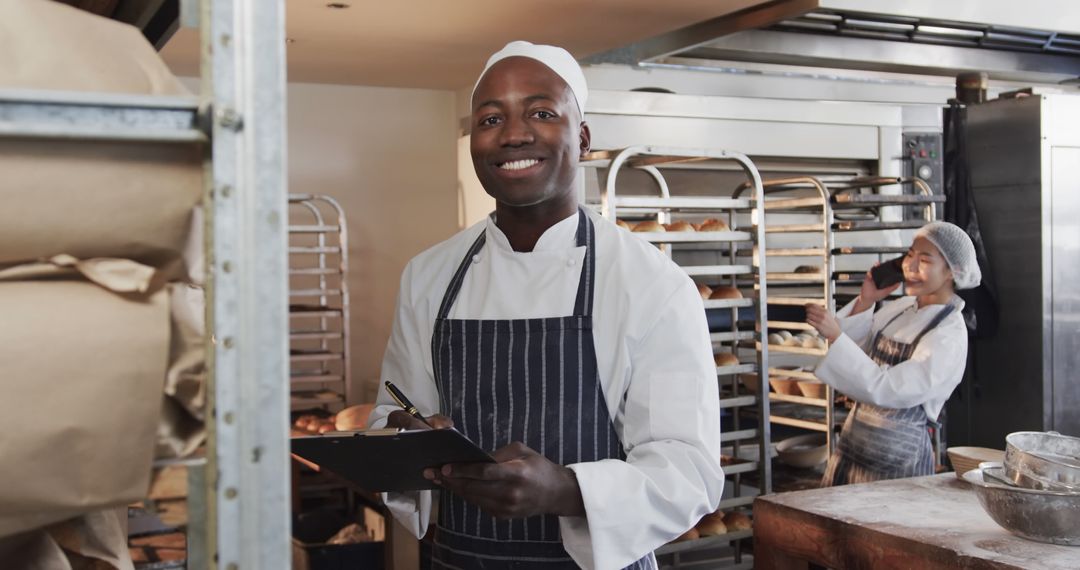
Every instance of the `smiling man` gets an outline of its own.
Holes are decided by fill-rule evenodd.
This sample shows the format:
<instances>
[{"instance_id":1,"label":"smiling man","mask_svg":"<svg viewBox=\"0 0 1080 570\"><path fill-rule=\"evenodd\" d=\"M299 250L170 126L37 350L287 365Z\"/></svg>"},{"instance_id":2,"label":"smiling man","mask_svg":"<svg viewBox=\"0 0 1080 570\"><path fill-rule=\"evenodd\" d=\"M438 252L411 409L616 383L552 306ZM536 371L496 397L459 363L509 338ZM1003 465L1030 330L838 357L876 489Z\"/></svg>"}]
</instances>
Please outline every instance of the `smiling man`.
<instances>
[{"instance_id":1,"label":"smiling man","mask_svg":"<svg viewBox=\"0 0 1080 570\"><path fill-rule=\"evenodd\" d=\"M577 204L574 186L580 159L590 148L590 132L582 117L588 92L582 71L570 54L560 48L513 42L491 57L472 94L471 149L476 174L497 205L491 217L412 259L403 275L395 322L383 363L382 378L397 383L435 427L453 426L494 455L497 464L448 465L424 474L443 488L430 557L435 568L656 568L653 550L688 529L718 505L723 487L716 375L702 303L691 279L658 250ZM427 531L431 514L431 491L387 496L396 517L420 537ZM415 428L427 427L381 395L371 424Z\"/></svg>"}]
</instances>

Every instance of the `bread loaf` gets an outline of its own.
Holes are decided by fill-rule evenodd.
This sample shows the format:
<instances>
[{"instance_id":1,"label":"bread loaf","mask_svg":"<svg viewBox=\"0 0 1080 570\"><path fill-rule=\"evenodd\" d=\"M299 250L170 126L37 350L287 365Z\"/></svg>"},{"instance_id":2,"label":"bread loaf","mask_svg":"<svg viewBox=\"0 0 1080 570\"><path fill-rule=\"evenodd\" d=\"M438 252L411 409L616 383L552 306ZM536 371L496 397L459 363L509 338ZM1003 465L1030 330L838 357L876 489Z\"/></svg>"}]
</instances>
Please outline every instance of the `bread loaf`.
<instances>
[{"instance_id":1,"label":"bread loaf","mask_svg":"<svg viewBox=\"0 0 1080 570\"><path fill-rule=\"evenodd\" d=\"M632 226L624 220L620 219L616 220L616 225L629 231L633 230L632 229Z\"/></svg>"},{"instance_id":2,"label":"bread loaf","mask_svg":"<svg viewBox=\"0 0 1080 570\"><path fill-rule=\"evenodd\" d=\"M742 299L743 297L742 293L736 288L728 286L721 286L714 288L710 298L711 300L726 299Z\"/></svg>"},{"instance_id":3,"label":"bread loaf","mask_svg":"<svg viewBox=\"0 0 1080 570\"><path fill-rule=\"evenodd\" d=\"M784 337L777 333L770 333L768 336L768 340L769 344L779 345L783 345L784 341Z\"/></svg>"},{"instance_id":4,"label":"bread loaf","mask_svg":"<svg viewBox=\"0 0 1080 570\"><path fill-rule=\"evenodd\" d=\"M681 542L685 541L694 540L700 538L700 534L696 528L691 528L680 536L675 538L672 542Z\"/></svg>"},{"instance_id":5,"label":"bread loaf","mask_svg":"<svg viewBox=\"0 0 1080 570\"><path fill-rule=\"evenodd\" d=\"M820 266L810 265L799 265L794 271L795 273L802 274L815 274L821 272Z\"/></svg>"},{"instance_id":6,"label":"bread loaf","mask_svg":"<svg viewBox=\"0 0 1080 570\"><path fill-rule=\"evenodd\" d=\"M723 232L730 231L728 224L722 220L711 218L704 221L697 227L698 231L707 232Z\"/></svg>"},{"instance_id":7,"label":"bread loaf","mask_svg":"<svg viewBox=\"0 0 1080 570\"><path fill-rule=\"evenodd\" d=\"M719 353L714 356L715 365L718 367L727 366L735 366L741 364L737 356L733 354L724 352L726 353Z\"/></svg>"},{"instance_id":8,"label":"bread loaf","mask_svg":"<svg viewBox=\"0 0 1080 570\"><path fill-rule=\"evenodd\" d=\"M708 300L713 292L712 288L706 285L702 284L697 284L697 288L702 300Z\"/></svg>"},{"instance_id":9,"label":"bread loaf","mask_svg":"<svg viewBox=\"0 0 1080 570\"><path fill-rule=\"evenodd\" d=\"M665 232L666 228L658 222L654 220L650 220L641 222L635 225L632 230L634 232Z\"/></svg>"},{"instance_id":10,"label":"bread loaf","mask_svg":"<svg viewBox=\"0 0 1080 570\"><path fill-rule=\"evenodd\" d=\"M722 512L718 511L703 517L695 527L702 537L709 536L713 536L726 534L729 530L724 522L724 516Z\"/></svg>"},{"instance_id":11,"label":"bread loaf","mask_svg":"<svg viewBox=\"0 0 1080 570\"><path fill-rule=\"evenodd\" d=\"M337 413L335 417L335 426L338 431L350 431L362 429L366 427L370 414L374 407L374 404L358 404L360 405L351 406Z\"/></svg>"},{"instance_id":12,"label":"bread loaf","mask_svg":"<svg viewBox=\"0 0 1080 570\"><path fill-rule=\"evenodd\" d=\"M680 220L681 221L676 221L670 224L665 225L666 230L670 232L692 232L696 231L695 229L689 222Z\"/></svg>"},{"instance_id":13,"label":"bread loaf","mask_svg":"<svg viewBox=\"0 0 1080 570\"><path fill-rule=\"evenodd\" d=\"M732 511L723 516L723 522L729 531L736 532L734 531L750 530L752 527L752 521L748 516L740 512Z\"/></svg>"}]
</instances>

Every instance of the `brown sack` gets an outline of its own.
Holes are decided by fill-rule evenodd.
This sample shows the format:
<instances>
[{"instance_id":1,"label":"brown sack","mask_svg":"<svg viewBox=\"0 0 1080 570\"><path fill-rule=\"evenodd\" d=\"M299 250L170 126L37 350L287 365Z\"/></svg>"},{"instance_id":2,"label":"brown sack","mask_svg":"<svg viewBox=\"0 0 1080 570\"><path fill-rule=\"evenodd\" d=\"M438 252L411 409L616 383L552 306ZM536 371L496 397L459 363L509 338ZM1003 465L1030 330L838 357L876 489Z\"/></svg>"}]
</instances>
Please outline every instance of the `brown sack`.
<instances>
[{"instance_id":1,"label":"brown sack","mask_svg":"<svg viewBox=\"0 0 1080 570\"><path fill-rule=\"evenodd\" d=\"M156 95L183 95L187 93L139 30L130 25L98 16L49 0L19 0L0 2L0 38L4 39L0 53L0 88L67 90Z\"/></svg>"},{"instance_id":2,"label":"brown sack","mask_svg":"<svg viewBox=\"0 0 1080 570\"><path fill-rule=\"evenodd\" d=\"M134 568L127 545L127 507L122 507L92 513L47 527L0 539L0 561L4 562L6 568L16 568L23 570L130 570Z\"/></svg>"},{"instance_id":3,"label":"brown sack","mask_svg":"<svg viewBox=\"0 0 1080 570\"><path fill-rule=\"evenodd\" d=\"M120 293L108 289L139 291L148 287L147 273L128 261L113 260L77 262L86 273L79 273L63 259L54 264L40 264L0 272L0 380L3 386L0 410L0 454L6 467L0 470L0 538L143 498L147 490L169 351L170 313L168 290Z\"/></svg>"},{"instance_id":4,"label":"brown sack","mask_svg":"<svg viewBox=\"0 0 1080 570\"><path fill-rule=\"evenodd\" d=\"M131 259L160 268L179 259L187 235L192 207L202 199L203 149L191 144L93 143L56 140L8 140L0 144L0 267L65 253L81 258L108 257ZM184 95L188 94L136 28L47 0L0 1L0 89L67 90L154 95Z\"/></svg>"}]
</instances>

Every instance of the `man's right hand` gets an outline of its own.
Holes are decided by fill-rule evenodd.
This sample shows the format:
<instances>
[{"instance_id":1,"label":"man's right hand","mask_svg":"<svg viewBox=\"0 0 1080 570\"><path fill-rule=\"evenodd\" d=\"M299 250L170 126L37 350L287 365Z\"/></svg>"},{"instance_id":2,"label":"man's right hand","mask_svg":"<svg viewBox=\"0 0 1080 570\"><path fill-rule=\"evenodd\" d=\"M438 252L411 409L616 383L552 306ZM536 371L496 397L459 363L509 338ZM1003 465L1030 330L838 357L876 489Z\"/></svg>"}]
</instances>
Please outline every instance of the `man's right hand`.
<instances>
[{"instance_id":1,"label":"man's right hand","mask_svg":"<svg viewBox=\"0 0 1080 570\"><path fill-rule=\"evenodd\" d=\"M403 410L397 410L390 413L387 419L386 427L393 428L398 428L410 430L445 429L453 427L453 422L449 417L439 414L432 415L425 418L431 427Z\"/></svg>"}]
</instances>

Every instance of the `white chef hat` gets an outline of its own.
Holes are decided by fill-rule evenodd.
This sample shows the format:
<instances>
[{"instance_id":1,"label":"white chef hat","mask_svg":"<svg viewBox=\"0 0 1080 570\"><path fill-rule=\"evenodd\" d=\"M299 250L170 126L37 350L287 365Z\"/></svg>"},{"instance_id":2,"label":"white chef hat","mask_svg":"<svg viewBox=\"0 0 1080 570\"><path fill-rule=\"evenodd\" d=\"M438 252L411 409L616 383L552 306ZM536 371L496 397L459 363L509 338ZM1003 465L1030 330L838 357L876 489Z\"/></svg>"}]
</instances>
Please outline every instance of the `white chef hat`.
<instances>
[{"instance_id":1,"label":"white chef hat","mask_svg":"<svg viewBox=\"0 0 1080 570\"><path fill-rule=\"evenodd\" d=\"M977 262L975 249L972 241L966 232L956 225L947 222L937 221L925 225L916 232L915 237L923 237L932 243L942 254L952 272L955 286L958 290L975 288L981 283L981 271Z\"/></svg>"},{"instance_id":2,"label":"white chef hat","mask_svg":"<svg viewBox=\"0 0 1080 570\"><path fill-rule=\"evenodd\" d=\"M539 45L520 40L511 42L489 58L473 89L473 95L480 81L491 67L497 62L510 57L526 57L537 61L545 65L562 78L569 87L574 96L580 113L583 119L588 92L585 77L579 64L569 52L562 48L548 45Z\"/></svg>"}]
</instances>

